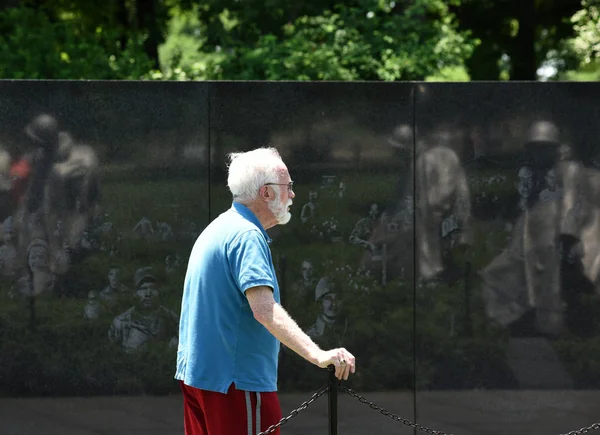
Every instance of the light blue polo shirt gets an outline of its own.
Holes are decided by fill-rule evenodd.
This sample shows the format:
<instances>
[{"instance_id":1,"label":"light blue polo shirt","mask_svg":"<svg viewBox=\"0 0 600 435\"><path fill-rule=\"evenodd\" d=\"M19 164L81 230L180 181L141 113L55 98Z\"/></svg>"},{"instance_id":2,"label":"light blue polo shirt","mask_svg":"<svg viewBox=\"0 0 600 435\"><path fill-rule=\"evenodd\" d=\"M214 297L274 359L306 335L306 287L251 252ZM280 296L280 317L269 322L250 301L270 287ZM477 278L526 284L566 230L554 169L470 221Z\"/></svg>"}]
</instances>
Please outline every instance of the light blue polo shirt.
<instances>
[{"instance_id":1,"label":"light blue polo shirt","mask_svg":"<svg viewBox=\"0 0 600 435\"><path fill-rule=\"evenodd\" d=\"M175 379L182 380L186 384L200 389L226 393L232 383L240 390L263 392L277 391L277 380L279 341L262 325L254 317L244 292L251 287L266 286L273 288L275 301L280 302L280 294L269 245L271 240L254 214L244 205L233 203L232 207L210 223L197 239L191 252L185 278L179 329L179 340Z\"/></svg>"}]
</instances>

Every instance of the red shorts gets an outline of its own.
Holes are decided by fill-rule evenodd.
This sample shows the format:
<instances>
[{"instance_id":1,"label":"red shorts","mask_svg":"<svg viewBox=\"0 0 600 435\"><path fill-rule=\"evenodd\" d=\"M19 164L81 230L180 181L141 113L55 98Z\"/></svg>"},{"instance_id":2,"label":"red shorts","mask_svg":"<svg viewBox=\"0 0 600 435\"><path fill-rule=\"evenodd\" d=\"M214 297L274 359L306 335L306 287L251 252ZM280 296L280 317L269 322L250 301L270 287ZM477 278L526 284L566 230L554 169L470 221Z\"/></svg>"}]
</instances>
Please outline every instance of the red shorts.
<instances>
[{"instance_id":1,"label":"red shorts","mask_svg":"<svg viewBox=\"0 0 600 435\"><path fill-rule=\"evenodd\" d=\"M198 389L187 385L180 381L184 402L184 417L185 435L256 435L280 421L282 416L277 392L259 393L237 390L233 383L226 394ZM270 434L281 435L278 428Z\"/></svg>"}]
</instances>

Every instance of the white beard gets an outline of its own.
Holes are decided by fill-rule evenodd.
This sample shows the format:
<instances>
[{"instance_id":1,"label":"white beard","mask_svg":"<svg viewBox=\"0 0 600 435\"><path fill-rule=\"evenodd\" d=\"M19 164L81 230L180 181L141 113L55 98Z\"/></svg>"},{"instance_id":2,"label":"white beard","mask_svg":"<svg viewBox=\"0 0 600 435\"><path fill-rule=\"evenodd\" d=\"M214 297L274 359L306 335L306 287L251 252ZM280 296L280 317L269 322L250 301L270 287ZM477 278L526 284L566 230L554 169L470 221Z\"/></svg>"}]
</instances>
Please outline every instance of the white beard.
<instances>
[{"instance_id":1,"label":"white beard","mask_svg":"<svg viewBox=\"0 0 600 435\"><path fill-rule=\"evenodd\" d=\"M293 200L289 199L286 204L282 204L279 200L278 196L275 201L269 203L269 209L273 214L278 224L283 225L287 224L291 218L291 214L287 209L292 205L292 201Z\"/></svg>"}]
</instances>

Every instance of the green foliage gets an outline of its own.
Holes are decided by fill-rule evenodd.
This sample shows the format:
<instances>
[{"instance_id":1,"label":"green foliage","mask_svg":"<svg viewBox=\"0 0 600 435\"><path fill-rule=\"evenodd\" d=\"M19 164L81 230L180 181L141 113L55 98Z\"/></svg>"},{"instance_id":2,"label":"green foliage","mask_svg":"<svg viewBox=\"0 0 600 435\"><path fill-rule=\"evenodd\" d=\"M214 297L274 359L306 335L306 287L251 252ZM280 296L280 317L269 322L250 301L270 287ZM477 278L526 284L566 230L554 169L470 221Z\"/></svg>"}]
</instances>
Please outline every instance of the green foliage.
<instances>
[{"instance_id":1,"label":"green foliage","mask_svg":"<svg viewBox=\"0 0 600 435\"><path fill-rule=\"evenodd\" d=\"M572 16L571 21L577 36L569 41L575 53L579 55L584 65L589 64L600 59L600 5L597 1L591 0L582 0L582 9Z\"/></svg>"},{"instance_id":2,"label":"green foliage","mask_svg":"<svg viewBox=\"0 0 600 435\"><path fill-rule=\"evenodd\" d=\"M469 37L468 32L457 32L455 19L444 2L433 0L421 0L412 3L400 12L394 3L364 2L357 6L337 5L316 15L303 15L292 21L284 23L278 31L262 35L252 45L239 41L230 41L230 45L221 47L222 57L210 62L206 71L208 79L321 80L410 80L421 79L444 67L459 65L469 56L476 42Z\"/></svg>"},{"instance_id":3,"label":"green foliage","mask_svg":"<svg viewBox=\"0 0 600 435\"><path fill-rule=\"evenodd\" d=\"M142 49L143 40L131 36L123 45L120 34L111 29L97 27L93 33L83 31L78 21L73 19L51 20L46 12L25 7L4 9L0 11L0 78L7 79L138 79L151 68L152 64Z\"/></svg>"}]
</instances>

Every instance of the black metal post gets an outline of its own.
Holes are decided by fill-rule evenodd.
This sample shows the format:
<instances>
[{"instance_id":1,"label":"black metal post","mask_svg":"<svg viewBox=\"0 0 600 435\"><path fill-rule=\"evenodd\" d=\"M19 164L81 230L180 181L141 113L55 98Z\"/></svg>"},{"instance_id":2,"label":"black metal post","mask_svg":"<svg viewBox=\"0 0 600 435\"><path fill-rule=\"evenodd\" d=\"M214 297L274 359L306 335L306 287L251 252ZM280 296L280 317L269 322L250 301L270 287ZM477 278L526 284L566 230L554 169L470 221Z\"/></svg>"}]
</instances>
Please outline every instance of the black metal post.
<instances>
[{"instance_id":1,"label":"black metal post","mask_svg":"<svg viewBox=\"0 0 600 435\"><path fill-rule=\"evenodd\" d=\"M329 430L329 435L338 435L338 408L337 404L338 392L338 380L335 376L335 366L328 366L329 374L329 378L328 382L329 386L328 393L328 408Z\"/></svg>"}]
</instances>

